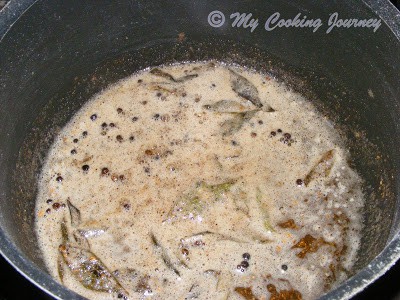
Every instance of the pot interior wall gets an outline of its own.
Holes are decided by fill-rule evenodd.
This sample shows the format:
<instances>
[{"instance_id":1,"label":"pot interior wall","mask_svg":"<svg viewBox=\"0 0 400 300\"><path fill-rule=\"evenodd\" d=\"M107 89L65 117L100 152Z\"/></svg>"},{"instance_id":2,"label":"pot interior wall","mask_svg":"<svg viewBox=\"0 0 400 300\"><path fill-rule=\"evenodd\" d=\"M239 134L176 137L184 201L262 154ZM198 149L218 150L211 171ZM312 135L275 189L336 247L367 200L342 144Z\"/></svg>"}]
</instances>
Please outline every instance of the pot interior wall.
<instances>
[{"instance_id":1,"label":"pot interior wall","mask_svg":"<svg viewBox=\"0 0 400 300\"><path fill-rule=\"evenodd\" d=\"M206 23L209 12L219 9L228 17L231 12L251 12L262 20L277 11L288 18L300 13L311 17L328 19L330 12L338 12L345 17L361 16L365 18L376 17L358 1L337 1L319 6L317 1L198 1L99 1L91 2L54 0L56 1L38 1L11 29L0 43L0 225L3 231L25 258L31 260L40 268L45 269L38 249L34 228L34 209L37 186L36 182L47 151L56 134L77 110L93 95L109 85L143 68L173 62L214 59L269 72L309 98L331 119L347 138L352 157L352 163L364 178L367 203L364 213L365 224L360 255L355 270L362 268L382 250L399 227L396 181L399 171L399 107L400 44L384 24L376 33L366 29L338 29L327 36L324 29L314 33L309 29L282 28L268 33L262 27L254 31L225 25L220 28L213 28ZM185 33L185 40L178 39L178 33Z\"/></svg>"}]
</instances>

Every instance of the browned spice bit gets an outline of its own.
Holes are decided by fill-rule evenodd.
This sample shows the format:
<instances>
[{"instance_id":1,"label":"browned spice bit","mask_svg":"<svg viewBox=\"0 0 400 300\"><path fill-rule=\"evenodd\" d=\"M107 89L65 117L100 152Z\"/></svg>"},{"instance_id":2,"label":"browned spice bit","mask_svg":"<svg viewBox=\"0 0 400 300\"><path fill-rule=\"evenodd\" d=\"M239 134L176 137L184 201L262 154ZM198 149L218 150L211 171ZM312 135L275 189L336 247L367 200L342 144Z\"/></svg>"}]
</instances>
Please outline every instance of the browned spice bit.
<instances>
[{"instance_id":1,"label":"browned spice bit","mask_svg":"<svg viewBox=\"0 0 400 300\"><path fill-rule=\"evenodd\" d=\"M134 141L135 139L135 137L134 136L130 136L129 139L130 141Z\"/></svg>"},{"instance_id":2,"label":"browned spice bit","mask_svg":"<svg viewBox=\"0 0 400 300\"><path fill-rule=\"evenodd\" d=\"M350 219L343 213L339 214L341 215L335 213L333 216L333 220L339 225L341 225L345 228L347 227L344 227L350 223Z\"/></svg>"},{"instance_id":3,"label":"browned spice bit","mask_svg":"<svg viewBox=\"0 0 400 300\"><path fill-rule=\"evenodd\" d=\"M47 213L47 214L51 212L51 209L49 208L47 209L46 210L45 212Z\"/></svg>"},{"instance_id":4,"label":"browned spice bit","mask_svg":"<svg viewBox=\"0 0 400 300\"><path fill-rule=\"evenodd\" d=\"M141 101L142 105L146 105L147 103L147 101L142 101L142 103Z\"/></svg>"},{"instance_id":5,"label":"browned spice bit","mask_svg":"<svg viewBox=\"0 0 400 300\"><path fill-rule=\"evenodd\" d=\"M246 287L248 288L242 287L236 287L234 291L241 295L244 299L249 300L258 300L258 298L253 294L252 289L251 287Z\"/></svg>"},{"instance_id":6,"label":"browned spice bit","mask_svg":"<svg viewBox=\"0 0 400 300\"><path fill-rule=\"evenodd\" d=\"M154 120L158 120L160 118L160 114L156 113L158 114L154 114L153 117Z\"/></svg>"},{"instance_id":7,"label":"browned spice bit","mask_svg":"<svg viewBox=\"0 0 400 300\"><path fill-rule=\"evenodd\" d=\"M259 125L262 125L263 123L262 119L261 121L260 119L258 122Z\"/></svg>"},{"instance_id":8,"label":"browned spice bit","mask_svg":"<svg viewBox=\"0 0 400 300\"><path fill-rule=\"evenodd\" d=\"M156 95L157 97L161 97L162 95L162 93L161 92L157 92Z\"/></svg>"},{"instance_id":9,"label":"browned spice bit","mask_svg":"<svg viewBox=\"0 0 400 300\"><path fill-rule=\"evenodd\" d=\"M110 123L109 126L113 128L115 127L115 123Z\"/></svg>"},{"instance_id":10,"label":"browned spice bit","mask_svg":"<svg viewBox=\"0 0 400 300\"><path fill-rule=\"evenodd\" d=\"M300 241L293 246L292 245L292 249L297 248L304 249L295 255L299 257L300 258L304 258L307 254L308 253L313 253L317 252L320 246L323 245L328 245L337 248L337 246L335 243L327 242L322 238L317 239L312 236L308 234L306 236L301 239L300 240Z\"/></svg>"},{"instance_id":11,"label":"browned spice bit","mask_svg":"<svg viewBox=\"0 0 400 300\"><path fill-rule=\"evenodd\" d=\"M140 79L136 82L141 83L144 81L141 79Z\"/></svg>"},{"instance_id":12,"label":"browned spice bit","mask_svg":"<svg viewBox=\"0 0 400 300\"><path fill-rule=\"evenodd\" d=\"M58 176L56 179L57 182L61 183L63 181L63 177L62 176Z\"/></svg>"},{"instance_id":13,"label":"browned spice bit","mask_svg":"<svg viewBox=\"0 0 400 300\"><path fill-rule=\"evenodd\" d=\"M123 137L121 135L117 135L116 138L116 139L118 142L122 142L123 141Z\"/></svg>"},{"instance_id":14,"label":"browned spice bit","mask_svg":"<svg viewBox=\"0 0 400 300\"><path fill-rule=\"evenodd\" d=\"M47 199L46 202L48 204L50 204L54 201L51 199Z\"/></svg>"},{"instance_id":15,"label":"browned spice bit","mask_svg":"<svg viewBox=\"0 0 400 300\"><path fill-rule=\"evenodd\" d=\"M328 177L333 166L334 150L330 150L323 154L321 158L305 177L304 182L305 186L308 186L309 183L319 177Z\"/></svg>"},{"instance_id":16,"label":"browned spice bit","mask_svg":"<svg viewBox=\"0 0 400 300\"><path fill-rule=\"evenodd\" d=\"M77 154L77 150L76 149L72 149L70 153L73 155Z\"/></svg>"},{"instance_id":17,"label":"browned spice bit","mask_svg":"<svg viewBox=\"0 0 400 300\"><path fill-rule=\"evenodd\" d=\"M119 180L121 181L125 180L125 176L123 175L119 175Z\"/></svg>"},{"instance_id":18,"label":"browned spice bit","mask_svg":"<svg viewBox=\"0 0 400 300\"><path fill-rule=\"evenodd\" d=\"M138 121L139 118L137 117L133 117L132 120L132 122L134 122Z\"/></svg>"},{"instance_id":19,"label":"browned spice bit","mask_svg":"<svg viewBox=\"0 0 400 300\"><path fill-rule=\"evenodd\" d=\"M276 132L275 131L271 131L270 136L273 137L271 136L276 136Z\"/></svg>"},{"instance_id":20,"label":"browned spice bit","mask_svg":"<svg viewBox=\"0 0 400 300\"><path fill-rule=\"evenodd\" d=\"M91 120L94 121L97 119L97 114L92 114L90 117Z\"/></svg>"},{"instance_id":21,"label":"browned spice bit","mask_svg":"<svg viewBox=\"0 0 400 300\"><path fill-rule=\"evenodd\" d=\"M54 210L58 210L61 206L60 203L56 203L58 202L54 203L53 203L52 207Z\"/></svg>"},{"instance_id":22,"label":"browned spice bit","mask_svg":"<svg viewBox=\"0 0 400 300\"><path fill-rule=\"evenodd\" d=\"M88 133L87 131L83 131L82 134L83 137L87 137Z\"/></svg>"},{"instance_id":23,"label":"browned spice bit","mask_svg":"<svg viewBox=\"0 0 400 300\"><path fill-rule=\"evenodd\" d=\"M281 129L277 129L278 134L279 133L282 133L282 130Z\"/></svg>"},{"instance_id":24,"label":"browned spice bit","mask_svg":"<svg viewBox=\"0 0 400 300\"><path fill-rule=\"evenodd\" d=\"M125 203L123 206L123 207L125 210L129 210L131 206L129 205L131 204Z\"/></svg>"},{"instance_id":25,"label":"browned spice bit","mask_svg":"<svg viewBox=\"0 0 400 300\"><path fill-rule=\"evenodd\" d=\"M73 143L78 143L79 140L76 138L74 140L73 138Z\"/></svg>"},{"instance_id":26,"label":"browned spice bit","mask_svg":"<svg viewBox=\"0 0 400 300\"><path fill-rule=\"evenodd\" d=\"M189 254L189 250L185 248L181 248L183 249L181 251L183 256L188 256Z\"/></svg>"},{"instance_id":27,"label":"browned spice bit","mask_svg":"<svg viewBox=\"0 0 400 300\"><path fill-rule=\"evenodd\" d=\"M185 39L185 34L186 33L182 32L178 34L178 42L183 42Z\"/></svg>"},{"instance_id":28,"label":"browned spice bit","mask_svg":"<svg viewBox=\"0 0 400 300\"><path fill-rule=\"evenodd\" d=\"M149 156L153 155L154 153L152 150L148 149L146 151L145 149L145 154Z\"/></svg>"},{"instance_id":29,"label":"browned spice bit","mask_svg":"<svg viewBox=\"0 0 400 300\"><path fill-rule=\"evenodd\" d=\"M111 176L111 180L114 182L118 181L118 175L116 174L112 174Z\"/></svg>"},{"instance_id":30,"label":"browned spice bit","mask_svg":"<svg viewBox=\"0 0 400 300\"><path fill-rule=\"evenodd\" d=\"M298 228L295 223L293 219L290 219L284 222L278 223L278 226L282 228L289 229L296 229Z\"/></svg>"},{"instance_id":31,"label":"browned spice bit","mask_svg":"<svg viewBox=\"0 0 400 300\"><path fill-rule=\"evenodd\" d=\"M298 179L297 178L296 183L298 186L302 186L304 183L302 179Z\"/></svg>"},{"instance_id":32,"label":"browned spice bit","mask_svg":"<svg viewBox=\"0 0 400 300\"><path fill-rule=\"evenodd\" d=\"M200 97L196 97L194 101L196 102L196 103L200 101Z\"/></svg>"},{"instance_id":33,"label":"browned spice bit","mask_svg":"<svg viewBox=\"0 0 400 300\"><path fill-rule=\"evenodd\" d=\"M297 248L303 249L302 251L296 254L299 258L303 258L305 257L307 253L313 253L317 251L319 247L319 243L317 239L312 236L308 234L306 236L301 239L300 240L300 241L293 246L292 245L292 249Z\"/></svg>"},{"instance_id":34,"label":"browned spice bit","mask_svg":"<svg viewBox=\"0 0 400 300\"><path fill-rule=\"evenodd\" d=\"M298 291L293 289L289 290L281 290L279 293L277 290L275 286L276 285L270 284L267 285L267 290L270 292L271 296L270 295L270 300L302 300L302 294Z\"/></svg>"},{"instance_id":35,"label":"browned spice bit","mask_svg":"<svg viewBox=\"0 0 400 300\"><path fill-rule=\"evenodd\" d=\"M145 173L150 173L150 168L149 167L145 167L144 169Z\"/></svg>"},{"instance_id":36,"label":"browned spice bit","mask_svg":"<svg viewBox=\"0 0 400 300\"><path fill-rule=\"evenodd\" d=\"M102 129L103 128L106 128L108 126L107 123L106 124L105 122L101 124Z\"/></svg>"},{"instance_id":37,"label":"browned spice bit","mask_svg":"<svg viewBox=\"0 0 400 300\"><path fill-rule=\"evenodd\" d=\"M103 168L101 171L101 175L103 175L104 176L109 174L109 169L107 168Z\"/></svg>"},{"instance_id":38,"label":"browned spice bit","mask_svg":"<svg viewBox=\"0 0 400 300\"><path fill-rule=\"evenodd\" d=\"M118 114L122 114L123 113L123 109L121 108L117 108L117 112Z\"/></svg>"},{"instance_id":39,"label":"browned spice bit","mask_svg":"<svg viewBox=\"0 0 400 300\"><path fill-rule=\"evenodd\" d=\"M257 136L257 133L253 132L251 133L251 137L253 137L253 138Z\"/></svg>"}]
</instances>

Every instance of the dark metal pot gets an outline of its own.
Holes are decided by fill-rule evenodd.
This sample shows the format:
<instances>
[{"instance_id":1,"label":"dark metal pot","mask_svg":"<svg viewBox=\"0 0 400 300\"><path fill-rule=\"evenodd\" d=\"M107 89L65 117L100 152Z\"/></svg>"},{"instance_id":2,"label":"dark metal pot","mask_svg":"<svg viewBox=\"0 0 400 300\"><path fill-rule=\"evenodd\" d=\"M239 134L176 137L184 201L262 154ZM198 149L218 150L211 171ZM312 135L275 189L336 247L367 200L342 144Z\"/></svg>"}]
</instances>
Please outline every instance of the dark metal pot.
<instances>
[{"instance_id":1,"label":"dark metal pot","mask_svg":"<svg viewBox=\"0 0 400 300\"><path fill-rule=\"evenodd\" d=\"M352 297L386 272L400 256L399 188L400 184L399 136L400 128L400 13L386 0L346 0L330 1L298 0L243 1L221 0L106 1L58 0L49 1L22 0L11 2L0 14L0 251L5 258L26 277L49 294L62 299L82 298L60 285L48 275L39 252L33 224L37 177L50 145L59 130L89 97L108 85L142 68L177 61L216 59L268 71L315 102L318 107L332 118L346 137L353 159L352 163L364 178L367 204L364 210L365 224L360 252L351 278L334 290L325 295L322 299L346 299ZM315 33L306 28L279 28L269 32L264 30L265 20L276 11L287 19L300 13L311 18L321 18L325 25ZM325 33L330 14L336 12L343 18L380 18L383 25L376 31L364 28L335 29L329 34ZM260 26L255 30L233 27L229 15L235 12L252 13L254 18L259 18ZM227 18L225 24L219 28L208 25L208 15L215 10L223 12Z\"/></svg>"}]
</instances>

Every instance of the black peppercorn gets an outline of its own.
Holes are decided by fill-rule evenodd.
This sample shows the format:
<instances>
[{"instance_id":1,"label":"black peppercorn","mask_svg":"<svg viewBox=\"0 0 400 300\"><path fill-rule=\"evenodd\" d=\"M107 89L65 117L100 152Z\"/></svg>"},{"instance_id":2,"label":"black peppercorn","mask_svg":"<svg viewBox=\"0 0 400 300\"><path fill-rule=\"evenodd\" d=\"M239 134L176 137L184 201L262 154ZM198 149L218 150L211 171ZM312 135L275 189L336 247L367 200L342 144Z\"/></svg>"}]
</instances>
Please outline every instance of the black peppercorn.
<instances>
[{"instance_id":1,"label":"black peppercorn","mask_svg":"<svg viewBox=\"0 0 400 300\"><path fill-rule=\"evenodd\" d=\"M249 262L247 261L242 261L240 265L244 268L247 269L249 266Z\"/></svg>"},{"instance_id":2,"label":"black peppercorn","mask_svg":"<svg viewBox=\"0 0 400 300\"><path fill-rule=\"evenodd\" d=\"M250 256L251 257L249 253L243 253L242 258L243 256L243 259L247 261L250 260Z\"/></svg>"}]
</instances>

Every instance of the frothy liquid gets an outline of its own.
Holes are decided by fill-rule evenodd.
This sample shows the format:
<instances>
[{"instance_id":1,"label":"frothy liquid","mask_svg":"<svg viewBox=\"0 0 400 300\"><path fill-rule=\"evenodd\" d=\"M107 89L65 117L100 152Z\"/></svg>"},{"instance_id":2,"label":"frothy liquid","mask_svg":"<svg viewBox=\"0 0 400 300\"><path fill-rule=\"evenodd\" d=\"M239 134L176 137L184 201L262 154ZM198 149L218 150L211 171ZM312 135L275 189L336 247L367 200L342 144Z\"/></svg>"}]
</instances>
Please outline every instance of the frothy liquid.
<instances>
[{"instance_id":1,"label":"frothy liquid","mask_svg":"<svg viewBox=\"0 0 400 300\"><path fill-rule=\"evenodd\" d=\"M69 288L90 299L128 298L133 299L268 299L274 296L315 299L345 279L355 260L360 241L361 217L359 211L363 204L360 176L347 165L348 154L332 124L317 112L308 101L267 76L217 64L204 63L178 65L141 72L118 83L96 96L79 111L62 131L50 151L40 179L36 213L36 228L42 252L50 273Z\"/></svg>"}]
</instances>

